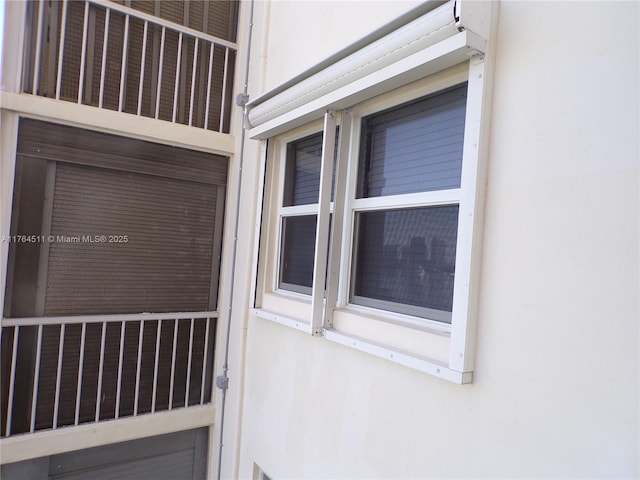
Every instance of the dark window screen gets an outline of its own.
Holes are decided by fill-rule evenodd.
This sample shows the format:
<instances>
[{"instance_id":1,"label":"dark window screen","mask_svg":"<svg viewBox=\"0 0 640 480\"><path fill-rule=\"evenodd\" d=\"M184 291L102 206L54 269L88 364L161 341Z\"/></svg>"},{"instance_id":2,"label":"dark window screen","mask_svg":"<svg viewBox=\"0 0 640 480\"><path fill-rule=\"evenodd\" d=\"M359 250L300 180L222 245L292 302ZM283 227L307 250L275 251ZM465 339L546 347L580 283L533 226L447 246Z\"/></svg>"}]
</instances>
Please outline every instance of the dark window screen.
<instances>
[{"instance_id":1,"label":"dark window screen","mask_svg":"<svg viewBox=\"0 0 640 480\"><path fill-rule=\"evenodd\" d=\"M287 147L285 181L283 206L291 206L317 203L319 195L322 149L322 132L304 139L289 143Z\"/></svg>"},{"instance_id":2,"label":"dark window screen","mask_svg":"<svg viewBox=\"0 0 640 480\"><path fill-rule=\"evenodd\" d=\"M450 312L452 307L458 213L458 206L440 206L395 210L356 213L356 259L354 275L353 303L383 307L390 310L410 314L419 314L419 309L408 307L421 307ZM371 303L370 299L384 302Z\"/></svg>"},{"instance_id":3,"label":"dark window screen","mask_svg":"<svg viewBox=\"0 0 640 480\"><path fill-rule=\"evenodd\" d=\"M321 171L323 134L321 132L312 136L287 144L285 179L283 206L292 206L318 203L319 199L319 192ZM336 165L339 131L336 129L336 141L334 150L331 198L333 200L335 184L335 169Z\"/></svg>"},{"instance_id":4,"label":"dark window screen","mask_svg":"<svg viewBox=\"0 0 640 480\"><path fill-rule=\"evenodd\" d=\"M411 193L456 188L460 186L467 88L466 84L404 106L363 119L361 154L362 159L359 170L357 198L362 198Z\"/></svg>"},{"instance_id":5,"label":"dark window screen","mask_svg":"<svg viewBox=\"0 0 640 480\"><path fill-rule=\"evenodd\" d=\"M312 286L316 229L316 215L286 217L282 218L282 235L280 277L280 287L297 290L303 293L309 293Z\"/></svg>"}]
</instances>

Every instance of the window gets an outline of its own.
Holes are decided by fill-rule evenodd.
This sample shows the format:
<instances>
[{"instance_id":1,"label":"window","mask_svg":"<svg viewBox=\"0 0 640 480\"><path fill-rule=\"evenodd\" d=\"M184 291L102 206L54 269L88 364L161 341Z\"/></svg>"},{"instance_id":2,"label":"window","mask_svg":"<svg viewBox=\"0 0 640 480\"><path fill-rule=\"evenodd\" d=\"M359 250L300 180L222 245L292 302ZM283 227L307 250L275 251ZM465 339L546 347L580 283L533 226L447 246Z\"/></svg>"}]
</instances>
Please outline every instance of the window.
<instances>
[{"instance_id":1,"label":"window","mask_svg":"<svg viewBox=\"0 0 640 480\"><path fill-rule=\"evenodd\" d=\"M248 104L252 138L267 139L262 218L254 309L254 315L459 383L471 382L479 264L485 156L487 140L487 40L494 11L489 3L481 5L460 0L437 7L428 4L369 36L353 48L340 53Z\"/></svg>"},{"instance_id":2,"label":"window","mask_svg":"<svg viewBox=\"0 0 640 480\"><path fill-rule=\"evenodd\" d=\"M350 301L354 303L451 323L458 215L456 194L451 194L451 205L432 201L429 192L459 190L461 172L465 114L466 84L363 119L361 123L361 136L356 198L353 203L355 213L354 260ZM375 210L368 206L367 199L377 199Z\"/></svg>"},{"instance_id":3,"label":"window","mask_svg":"<svg viewBox=\"0 0 640 480\"><path fill-rule=\"evenodd\" d=\"M279 288L304 293L311 293L313 278L313 265L316 231L316 220L320 182L322 145L322 132L288 143L286 151L282 207Z\"/></svg>"}]
</instances>

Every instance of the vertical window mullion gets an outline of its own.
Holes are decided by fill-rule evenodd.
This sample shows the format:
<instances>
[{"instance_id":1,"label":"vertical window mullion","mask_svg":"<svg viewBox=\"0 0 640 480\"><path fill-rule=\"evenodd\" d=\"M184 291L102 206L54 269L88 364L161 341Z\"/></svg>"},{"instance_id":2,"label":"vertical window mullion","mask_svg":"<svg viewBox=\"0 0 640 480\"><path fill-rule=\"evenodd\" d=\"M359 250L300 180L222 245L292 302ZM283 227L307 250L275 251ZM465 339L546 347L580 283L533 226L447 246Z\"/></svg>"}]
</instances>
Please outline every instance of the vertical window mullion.
<instances>
[{"instance_id":1,"label":"vertical window mullion","mask_svg":"<svg viewBox=\"0 0 640 480\"><path fill-rule=\"evenodd\" d=\"M311 330L312 335L317 336L322 334L323 320L324 295L326 275L327 256L329 237L331 192L333 172L333 160L335 148L336 128L336 111L326 111L324 119L324 131L322 149L322 160L320 178L320 186L316 232L312 295L312 307Z\"/></svg>"},{"instance_id":2,"label":"vertical window mullion","mask_svg":"<svg viewBox=\"0 0 640 480\"><path fill-rule=\"evenodd\" d=\"M340 276L340 272L343 231L343 224L346 213L347 168L349 155L352 120L349 110L343 110L341 114L341 122L338 143L335 178L335 186L333 210L333 218L330 231L330 245L327 278L326 300L323 327L332 327L333 311L335 309L338 297L338 287Z\"/></svg>"}]
</instances>

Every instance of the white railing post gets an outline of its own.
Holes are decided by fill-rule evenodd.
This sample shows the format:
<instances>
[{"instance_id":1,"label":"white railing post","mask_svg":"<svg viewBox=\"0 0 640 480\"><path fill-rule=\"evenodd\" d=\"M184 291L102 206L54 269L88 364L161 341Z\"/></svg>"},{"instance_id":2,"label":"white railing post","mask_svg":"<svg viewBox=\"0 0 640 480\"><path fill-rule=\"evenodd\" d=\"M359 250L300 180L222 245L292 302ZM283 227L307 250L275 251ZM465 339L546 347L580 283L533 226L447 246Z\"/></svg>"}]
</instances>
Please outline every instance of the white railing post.
<instances>
[{"instance_id":1,"label":"white railing post","mask_svg":"<svg viewBox=\"0 0 640 480\"><path fill-rule=\"evenodd\" d=\"M6 437L11 434L13 402L17 358L17 351L19 332L20 326L15 326L14 330L12 347L11 366L10 374L9 393L7 408L6 429Z\"/></svg>"},{"instance_id":2,"label":"white railing post","mask_svg":"<svg viewBox=\"0 0 640 480\"><path fill-rule=\"evenodd\" d=\"M81 61L79 76L78 92L78 96L77 103L82 105L83 101L85 66L86 56L87 42L88 30L89 10L90 6L89 2L85 2L85 7L83 23L83 36L82 40Z\"/></svg>"}]
</instances>

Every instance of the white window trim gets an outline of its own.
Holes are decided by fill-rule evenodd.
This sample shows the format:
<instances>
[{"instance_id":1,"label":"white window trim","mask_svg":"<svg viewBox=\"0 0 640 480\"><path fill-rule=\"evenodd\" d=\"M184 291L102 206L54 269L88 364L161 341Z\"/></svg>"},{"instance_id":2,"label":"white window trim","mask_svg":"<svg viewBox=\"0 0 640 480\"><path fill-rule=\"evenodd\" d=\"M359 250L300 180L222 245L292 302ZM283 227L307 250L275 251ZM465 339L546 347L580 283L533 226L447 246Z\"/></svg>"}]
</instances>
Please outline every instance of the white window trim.
<instances>
[{"instance_id":1,"label":"white window trim","mask_svg":"<svg viewBox=\"0 0 640 480\"><path fill-rule=\"evenodd\" d=\"M274 245L261 245L260 265L256 277L255 303L252 314L326 339L456 383L468 383L472 381L480 251L487 139L490 64L484 51L484 41L474 42L482 49L475 48L465 70L459 57L439 44L432 46L442 50L436 58L447 57L454 62L453 72L444 72L357 104L342 112L340 135L350 140L339 144L334 205L326 199L331 190L332 148L324 148L319 202L314 271L314 284L310 308L305 309L305 313L292 318L296 303L308 305L309 297L264 287L278 279L266 265L265 257L273 255ZM390 198L356 199L354 194L359 152L359 121L364 116L462 82L468 82L461 185L459 189L413 194L399 195L392 199L400 208L456 203L459 208L453 311L450 325L347 303L350 285L354 211L388 208ZM396 324L446 337L448 341L448 358L429 358L422 355L354 334L343 332L333 326L334 321L347 314L367 319L376 317L389 324ZM309 115L293 111L250 131L254 138L264 138L309 119ZM330 252L326 300L323 286L325 268L319 269L318 265L326 265L328 235L319 232L328 232L328 215L332 206L334 217L332 239L334 246L340 238L340 253ZM331 109L325 109L324 141L335 138L335 117ZM276 143L303 137L297 129L274 139ZM266 189L281 187L273 172L267 172ZM427 71L418 64L404 69L411 74ZM267 237L273 239L273 228L280 228L271 221L268 225ZM386 85L382 92L390 90L387 77L379 80ZM265 215L273 217L272 209L265 204ZM415 54L404 62L416 61ZM345 178L350 185L338 185ZM266 152L270 160L274 160L272 152ZM495 18L497 12L494 8L490 18ZM488 21L486 14L481 14L483 21ZM433 63L434 59L417 61ZM345 105L335 102L340 109ZM449 62L440 63L448 68ZM309 110L312 106L298 107Z\"/></svg>"}]
</instances>

